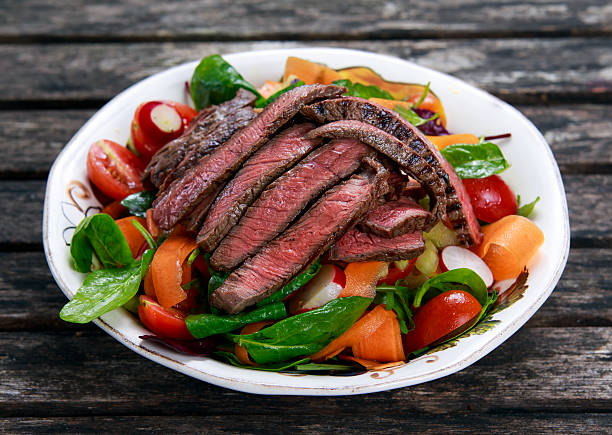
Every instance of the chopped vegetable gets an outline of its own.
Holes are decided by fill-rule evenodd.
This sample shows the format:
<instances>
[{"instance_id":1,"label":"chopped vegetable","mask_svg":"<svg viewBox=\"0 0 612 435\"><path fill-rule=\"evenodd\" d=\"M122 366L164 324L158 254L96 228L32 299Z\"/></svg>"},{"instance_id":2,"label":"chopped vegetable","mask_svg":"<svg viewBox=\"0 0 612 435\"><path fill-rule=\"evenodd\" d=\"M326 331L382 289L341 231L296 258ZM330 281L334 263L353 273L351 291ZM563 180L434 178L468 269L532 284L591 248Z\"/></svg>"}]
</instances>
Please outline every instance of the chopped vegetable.
<instances>
[{"instance_id":1,"label":"chopped vegetable","mask_svg":"<svg viewBox=\"0 0 612 435\"><path fill-rule=\"evenodd\" d=\"M145 224L145 220L139 217L133 216L128 216L130 217L123 218L116 221L117 225L121 231L127 242L130 250L133 257L136 257L145 241L144 236L140 232L133 224L134 221L139 222L141 224Z\"/></svg>"},{"instance_id":2,"label":"chopped vegetable","mask_svg":"<svg viewBox=\"0 0 612 435\"><path fill-rule=\"evenodd\" d=\"M478 137L472 134L449 134L451 135L431 136L426 137L440 150L452 145L463 144L477 144L481 141Z\"/></svg>"},{"instance_id":3,"label":"chopped vegetable","mask_svg":"<svg viewBox=\"0 0 612 435\"><path fill-rule=\"evenodd\" d=\"M438 268L439 260L438 251L434 243L427 239L425 239L425 250L417 259L415 266L420 272L428 277L433 276L436 272Z\"/></svg>"},{"instance_id":4,"label":"chopped vegetable","mask_svg":"<svg viewBox=\"0 0 612 435\"><path fill-rule=\"evenodd\" d=\"M423 233L425 239L431 241L438 248L443 248L447 246L454 245L458 245L457 237L456 233L441 222L439 222L428 232Z\"/></svg>"},{"instance_id":5,"label":"chopped vegetable","mask_svg":"<svg viewBox=\"0 0 612 435\"><path fill-rule=\"evenodd\" d=\"M526 217L528 218L533 212L537 203L539 202L540 198L539 196L533 201L524 205L520 206L520 195L518 195L517 198L517 204L518 208L516 212L516 214L520 216Z\"/></svg>"},{"instance_id":6,"label":"chopped vegetable","mask_svg":"<svg viewBox=\"0 0 612 435\"><path fill-rule=\"evenodd\" d=\"M498 146L491 142L480 142L476 144L457 144L448 146L442 149L441 153L445 158L453 167L459 176L463 179L469 179L484 178L501 172L509 167L509 165Z\"/></svg>"},{"instance_id":7,"label":"chopped vegetable","mask_svg":"<svg viewBox=\"0 0 612 435\"><path fill-rule=\"evenodd\" d=\"M121 205L126 208L132 215L140 217L145 219L147 210L151 208L156 195L155 191L142 191L130 195L125 198L121 201Z\"/></svg>"},{"instance_id":8,"label":"chopped vegetable","mask_svg":"<svg viewBox=\"0 0 612 435\"><path fill-rule=\"evenodd\" d=\"M347 91L343 95L363 98L366 99L374 98L391 99L393 98L391 94L384 90L376 86L372 85L365 85L359 82L354 83L347 79L341 79L333 82L333 84L346 87Z\"/></svg>"},{"instance_id":9,"label":"chopped vegetable","mask_svg":"<svg viewBox=\"0 0 612 435\"><path fill-rule=\"evenodd\" d=\"M194 338L189 331L186 325L185 319L186 315L182 311L172 308L166 308L161 306L153 299L147 296L141 296L140 299L141 302L138 308L138 312L140 320L149 330L162 337L178 340L193 340Z\"/></svg>"},{"instance_id":10,"label":"chopped vegetable","mask_svg":"<svg viewBox=\"0 0 612 435\"><path fill-rule=\"evenodd\" d=\"M432 293L436 293L446 292L455 289L461 289L471 293L482 306L487 302L488 294L487 287L481 277L475 272L466 268L461 268L448 271L440 274L430 279L424 283L414 295L413 306L417 308L421 306L422 300L427 297L431 297Z\"/></svg>"},{"instance_id":11,"label":"chopped vegetable","mask_svg":"<svg viewBox=\"0 0 612 435\"><path fill-rule=\"evenodd\" d=\"M346 278L346 285L340 294L340 298L352 296L360 296L372 299L376 296L376 285L379 280L388 274L388 263L382 262L363 262L361 263L350 263L344 270Z\"/></svg>"},{"instance_id":12,"label":"chopped vegetable","mask_svg":"<svg viewBox=\"0 0 612 435\"><path fill-rule=\"evenodd\" d=\"M493 284L493 276L489 268L480 257L468 249L458 246L448 246L442 250L440 263L444 271L445 270L451 270L463 268L467 268L477 273L483 280L487 288Z\"/></svg>"},{"instance_id":13,"label":"chopped vegetable","mask_svg":"<svg viewBox=\"0 0 612 435\"><path fill-rule=\"evenodd\" d=\"M301 80L307 84L314 84L318 83L323 84L331 84L333 81L341 79L340 74L334 70L324 65L295 57L291 56L287 58L284 75L283 76L283 81L287 81L292 76L296 76Z\"/></svg>"}]
</instances>

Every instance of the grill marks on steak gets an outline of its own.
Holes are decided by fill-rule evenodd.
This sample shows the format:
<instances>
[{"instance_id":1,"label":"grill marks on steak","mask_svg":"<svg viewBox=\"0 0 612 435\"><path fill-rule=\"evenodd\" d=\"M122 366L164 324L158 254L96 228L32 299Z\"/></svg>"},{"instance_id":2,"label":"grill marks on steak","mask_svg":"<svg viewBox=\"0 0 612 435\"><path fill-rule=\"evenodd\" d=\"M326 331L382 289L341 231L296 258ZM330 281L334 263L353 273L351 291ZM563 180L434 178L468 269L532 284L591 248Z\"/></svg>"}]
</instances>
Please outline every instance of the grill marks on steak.
<instances>
[{"instance_id":1,"label":"grill marks on steak","mask_svg":"<svg viewBox=\"0 0 612 435\"><path fill-rule=\"evenodd\" d=\"M266 186L313 149L321 143L320 139L307 139L303 136L314 128L314 124L307 123L294 126L279 133L247 160L241 169L227 185L216 199L199 232L197 239L198 244L207 252L214 250L221 241L238 221L245 211Z\"/></svg>"},{"instance_id":2,"label":"grill marks on steak","mask_svg":"<svg viewBox=\"0 0 612 435\"><path fill-rule=\"evenodd\" d=\"M326 192L298 221L254 256L250 258L239 268L233 272L211 296L211 304L230 313L236 313L264 298L280 288L293 277L318 257L346 231L355 222L361 218L376 201L385 182L386 174L358 174Z\"/></svg>"},{"instance_id":3,"label":"grill marks on steak","mask_svg":"<svg viewBox=\"0 0 612 435\"><path fill-rule=\"evenodd\" d=\"M216 149L189 171L181 178L174 181L155 201L153 211L153 217L157 225L162 229L168 230L195 208L200 201L205 200L207 195L213 194L216 189L231 177L245 160L265 143L267 139L306 105L318 99L337 96L344 92L345 88L332 85L306 85L294 89L280 96L268 106L247 126L235 134L224 144Z\"/></svg>"},{"instance_id":4,"label":"grill marks on steak","mask_svg":"<svg viewBox=\"0 0 612 435\"><path fill-rule=\"evenodd\" d=\"M331 187L357 170L363 158L374 155L374 151L366 145L353 139L343 139L334 141L314 151L303 160L267 187L260 196L247 210L238 223L221 242L211 257L211 264L215 269L229 271L233 269L284 230L312 200Z\"/></svg>"},{"instance_id":5,"label":"grill marks on steak","mask_svg":"<svg viewBox=\"0 0 612 435\"><path fill-rule=\"evenodd\" d=\"M342 120L323 125L310 132L308 137L349 137L357 139L371 146L395 161L412 174L416 178L427 186L435 199L434 212L444 220L446 216L445 201L445 190L444 185L431 166L427 164L422 157L395 137L365 122L353 120Z\"/></svg>"},{"instance_id":6,"label":"grill marks on steak","mask_svg":"<svg viewBox=\"0 0 612 435\"><path fill-rule=\"evenodd\" d=\"M329 258L334 261L356 262L371 261L395 261L415 258L425 251L425 247L422 232L415 232L407 233L391 238L382 237L353 228L346 232L334 245L329 251Z\"/></svg>"},{"instance_id":7,"label":"grill marks on steak","mask_svg":"<svg viewBox=\"0 0 612 435\"><path fill-rule=\"evenodd\" d=\"M366 122L392 135L408 145L424 158L429 165L434 168L438 176L445 184L445 210L451 225L457 231L459 240L466 245L479 244L482 240L482 236L468 196L463 184L454 170L433 144L417 129L392 110L366 100L355 97L344 97L323 101L306 107L301 111L304 115L321 123L340 120L358 120ZM442 216L438 214L441 219L445 220Z\"/></svg>"},{"instance_id":8,"label":"grill marks on steak","mask_svg":"<svg viewBox=\"0 0 612 435\"><path fill-rule=\"evenodd\" d=\"M369 212L360 225L363 230L377 235L381 237L390 238L396 237L400 235L417 231L429 231L434 225L436 221L434 216L410 198L405 197L401 197L397 200L391 201L381 204Z\"/></svg>"},{"instance_id":9,"label":"grill marks on steak","mask_svg":"<svg viewBox=\"0 0 612 435\"><path fill-rule=\"evenodd\" d=\"M241 128L248 124L256 115L250 106L255 102L255 95L241 88L234 98L217 106L211 106L203 110L192 121L182 136L168 143L155 154L148 165L143 175L143 180L149 179L158 188L166 187L173 181L194 165L199 159L224 142Z\"/></svg>"}]
</instances>

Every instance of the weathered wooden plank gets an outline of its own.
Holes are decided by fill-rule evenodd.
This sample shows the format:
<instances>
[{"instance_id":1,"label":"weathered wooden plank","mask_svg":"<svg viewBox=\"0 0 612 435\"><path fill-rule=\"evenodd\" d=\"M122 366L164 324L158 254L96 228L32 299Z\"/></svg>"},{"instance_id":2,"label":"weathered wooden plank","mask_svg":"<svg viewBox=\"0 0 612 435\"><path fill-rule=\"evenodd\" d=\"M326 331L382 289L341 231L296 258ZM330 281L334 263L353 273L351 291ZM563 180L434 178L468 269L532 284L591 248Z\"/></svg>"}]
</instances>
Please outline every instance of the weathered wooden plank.
<instances>
[{"instance_id":1,"label":"weathered wooden plank","mask_svg":"<svg viewBox=\"0 0 612 435\"><path fill-rule=\"evenodd\" d=\"M456 374L437 381L413 387L364 396L331 398L315 397L258 397L256 409L252 407L253 397L212 386L189 378L144 359L98 331L79 333L0 333L0 413L2 417L34 416L157 415L216 415L231 419L252 409L265 421L267 416L290 415L299 406L299 416L316 416L342 419L354 417L356 408L363 415L392 417L423 413L444 416L472 409L475 413L544 412L612 412L612 369L610 365L612 336L612 328L524 328L497 349L476 364Z\"/></svg>"},{"instance_id":2,"label":"weathered wooden plank","mask_svg":"<svg viewBox=\"0 0 612 435\"><path fill-rule=\"evenodd\" d=\"M582 100L586 102L609 101L612 94L612 77L610 73L609 47L612 43L611 38L556 38L552 39L494 39L360 41L290 42L200 43L87 44L29 45L0 45L0 101L5 105L30 103L29 109L53 102L65 105L82 104L81 100L91 100L96 105L112 97L131 84L158 71L214 53L223 53L270 48L327 45L367 50L397 56L456 76L496 94L511 102Z\"/></svg>"},{"instance_id":3,"label":"weathered wooden plank","mask_svg":"<svg viewBox=\"0 0 612 435\"><path fill-rule=\"evenodd\" d=\"M253 415L248 412L229 418L215 415L197 416L145 416L93 417L7 418L0 421L0 431L8 433L33 434L43 433L82 434L106 432L110 429L123 433L199 433L204 430L207 434L237 433L244 434L277 433L282 434L309 433L343 433L352 428L364 433L375 434L403 434L411 432L410 428L418 427L418 433L437 434L443 433L464 434L479 432L485 428L488 434L524 434L527 427L530 433L606 433L609 429L611 416L606 413L586 413L574 414L552 413L520 414L480 414L471 408L458 413L446 416L436 416L420 414L409 414L399 410L396 415L385 415L356 413L347 421L328 416L305 416L295 413L265 420L258 414Z\"/></svg>"},{"instance_id":4,"label":"weathered wooden plank","mask_svg":"<svg viewBox=\"0 0 612 435\"><path fill-rule=\"evenodd\" d=\"M610 245L612 229L612 222L609 217L612 213L612 203L605 198L611 198L612 184L612 174L579 175L572 174L563 176L570 213L570 220L572 232L572 240L580 245L605 247ZM6 214L4 224L0 229L0 246L14 244L40 244L41 238L42 202L44 194L45 182L37 180L26 180L24 181L0 181L0 204L5 204Z\"/></svg>"},{"instance_id":5,"label":"weathered wooden plank","mask_svg":"<svg viewBox=\"0 0 612 435\"><path fill-rule=\"evenodd\" d=\"M550 144L562 171L574 173L581 172L609 172L612 165L612 105L554 105L552 106L522 106L518 107L543 133ZM0 143L0 153L3 157L0 163L0 174L5 178L13 177L28 178L45 178L53 161L61 149L78 129L94 112L90 110L53 110L43 111L7 111L0 118L0 136L8 139Z\"/></svg>"},{"instance_id":6,"label":"weathered wooden plank","mask_svg":"<svg viewBox=\"0 0 612 435\"><path fill-rule=\"evenodd\" d=\"M529 327L607 326L612 326L612 279L607 266L612 263L612 249L571 249L568 261L565 271L553 294L528 323ZM54 282L42 252L21 252L0 253L0 268L3 272L0 278L0 331L36 331L63 330L82 327L74 326L59 319L58 314L66 299Z\"/></svg>"},{"instance_id":7,"label":"weathered wooden plank","mask_svg":"<svg viewBox=\"0 0 612 435\"><path fill-rule=\"evenodd\" d=\"M19 40L29 36L43 39L73 38L108 39L110 34L116 38L161 39L173 38L242 39L296 38L300 39L386 37L432 37L462 35L562 34L611 32L612 13L606 1L598 0L557 2L553 0L540 0L526 3L515 0L480 2L469 0L456 1L448 0L437 2L434 7L427 3L411 1L380 2L372 0L356 0L349 4L317 0L307 2L234 0L230 7L220 7L218 1L210 0L187 4L180 3L129 1L110 1L100 5L81 0L64 1L58 4L42 0L30 0L6 5L0 16L3 23L0 36Z\"/></svg>"}]
</instances>

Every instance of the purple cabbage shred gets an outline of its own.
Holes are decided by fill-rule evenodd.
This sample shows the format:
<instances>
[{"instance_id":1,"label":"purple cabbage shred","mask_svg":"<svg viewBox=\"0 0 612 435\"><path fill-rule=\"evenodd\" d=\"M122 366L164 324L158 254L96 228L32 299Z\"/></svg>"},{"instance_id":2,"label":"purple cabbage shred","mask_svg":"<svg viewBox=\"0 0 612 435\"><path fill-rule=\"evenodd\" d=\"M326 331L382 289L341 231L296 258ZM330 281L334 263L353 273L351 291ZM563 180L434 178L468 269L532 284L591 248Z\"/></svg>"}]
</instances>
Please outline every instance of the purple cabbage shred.
<instances>
[{"instance_id":1,"label":"purple cabbage shred","mask_svg":"<svg viewBox=\"0 0 612 435\"><path fill-rule=\"evenodd\" d=\"M448 135L450 134L441 123L440 119L436 117L436 119L429 121L422 125L418 127L424 134L431 136L437 136ZM425 109L415 108L413 109L421 118L426 119L430 118L435 115L435 112Z\"/></svg>"}]
</instances>

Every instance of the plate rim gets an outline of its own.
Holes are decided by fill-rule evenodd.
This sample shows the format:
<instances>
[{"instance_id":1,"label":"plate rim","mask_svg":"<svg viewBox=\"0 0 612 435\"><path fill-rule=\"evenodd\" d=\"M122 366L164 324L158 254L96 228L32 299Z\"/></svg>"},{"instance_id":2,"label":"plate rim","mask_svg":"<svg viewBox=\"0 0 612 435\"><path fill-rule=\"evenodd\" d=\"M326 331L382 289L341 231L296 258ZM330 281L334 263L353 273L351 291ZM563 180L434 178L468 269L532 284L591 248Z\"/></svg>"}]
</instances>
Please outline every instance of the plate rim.
<instances>
[{"instance_id":1,"label":"plate rim","mask_svg":"<svg viewBox=\"0 0 612 435\"><path fill-rule=\"evenodd\" d=\"M374 59L384 58L388 61L407 64L416 69L440 74L452 82L457 82L486 99L502 106L520 117L545 146L545 151L557 182L556 187L562 206L563 236L561 258L537 299L515 319L490 338L483 346L450 365L445 365L424 375L418 375L413 378L407 377L365 385L322 388L271 383L259 383L248 382L229 376L220 376L193 368L165 354L173 351L160 352L133 342L103 319L95 319L94 323L117 341L145 358L192 377L219 386L248 393L292 395L350 395L376 392L415 385L450 375L478 361L500 345L526 323L549 297L563 273L569 255L570 239L569 215L564 187L560 171L549 144L534 124L515 107L479 88L456 77L415 63L398 57L366 51L334 47L300 47L242 51L236 53L222 54L231 64L231 59L256 53L270 55L292 55L298 53L310 53L314 55L323 51L370 57ZM51 181L60 162L65 159L69 149L88 125L94 122L110 106L133 88L170 72L199 62L195 60L182 63L158 72L134 83L113 97L105 104L80 127L57 155L49 171L44 200L42 228L44 253L50 270L54 279L65 296L69 297L69 287L62 278L54 260L48 237L50 207ZM246 371L250 370L233 367L228 364L231 368Z\"/></svg>"}]
</instances>

